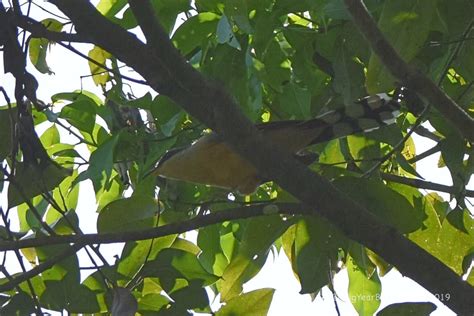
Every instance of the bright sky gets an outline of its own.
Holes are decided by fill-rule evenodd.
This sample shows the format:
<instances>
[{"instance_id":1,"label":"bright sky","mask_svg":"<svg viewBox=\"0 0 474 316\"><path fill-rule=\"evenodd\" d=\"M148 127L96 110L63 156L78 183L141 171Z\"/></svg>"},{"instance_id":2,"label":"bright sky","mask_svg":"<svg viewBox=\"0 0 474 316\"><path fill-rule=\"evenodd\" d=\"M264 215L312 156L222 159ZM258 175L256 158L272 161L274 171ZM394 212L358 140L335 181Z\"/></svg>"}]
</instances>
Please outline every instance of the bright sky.
<instances>
[{"instance_id":1,"label":"bright sky","mask_svg":"<svg viewBox=\"0 0 474 316\"><path fill-rule=\"evenodd\" d=\"M289 262L285 255L281 254L274 259L270 253L269 259L260 273L243 287L245 291L268 287L276 289L269 315L273 316L294 315L336 315L332 294L326 287L322 293L313 303L308 295L299 295L300 285L293 275ZM40 99L50 103L50 97L53 93L77 90L81 85L80 77L89 74L87 62L79 57L56 45L48 56L48 60L55 75L50 76L40 74L30 67L30 71L35 75L40 84L38 94ZM411 302L430 301L435 303L439 308L431 315L438 316L449 316L455 314L439 302L435 297L409 278L402 277L397 271L393 270L382 279L382 302L381 307L398 302ZM77 211L85 233L95 233L96 206L92 186L88 183L82 183ZM417 165L417 171L429 181L447 184L451 184L447 169L431 169L436 165L440 154L429 157ZM342 315L357 315L351 304L347 293L348 281L346 271L344 270L336 275L334 284L338 297L338 305ZM116 245L105 245L101 248L110 262L114 262L113 256L121 253ZM418 154L433 146L433 142L414 136ZM13 83L12 76L0 73L0 82L13 97L12 88ZM86 78L81 82L84 89L101 95L101 91L93 85L91 78ZM7 268L11 271L18 267L11 255L8 259ZM143 87L134 88L135 95L140 96L149 91ZM77 141L64 132L61 136ZM191 233L187 235L190 239L195 239L196 234ZM5 205L5 196L3 196L1 205ZM82 256L80 261L87 262ZM3 99L0 104L4 104Z\"/></svg>"}]
</instances>

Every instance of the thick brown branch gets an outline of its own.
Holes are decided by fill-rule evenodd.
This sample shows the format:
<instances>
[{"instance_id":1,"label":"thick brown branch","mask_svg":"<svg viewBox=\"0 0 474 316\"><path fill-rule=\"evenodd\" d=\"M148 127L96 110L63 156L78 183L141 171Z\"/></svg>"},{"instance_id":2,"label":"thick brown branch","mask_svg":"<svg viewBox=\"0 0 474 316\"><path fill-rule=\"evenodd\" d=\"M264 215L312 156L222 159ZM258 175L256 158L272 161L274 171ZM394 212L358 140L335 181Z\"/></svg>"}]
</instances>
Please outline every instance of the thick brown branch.
<instances>
[{"instance_id":1,"label":"thick brown branch","mask_svg":"<svg viewBox=\"0 0 474 316\"><path fill-rule=\"evenodd\" d=\"M473 143L474 139L474 120L448 96L437 87L431 80L421 73L407 64L389 43L372 18L361 0L345 0L348 9L353 18L355 23L371 45L372 49L382 62L390 71L394 77L398 79L411 89L418 92L422 95L457 128L461 135Z\"/></svg>"},{"instance_id":2,"label":"thick brown branch","mask_svg":"<svg viewBox=\"0 0 474 316\"><path fill-rule=\"evenodd\" d=\"M43 24L25 16L15 16L14 20L17 26L31 33L31 36L35 38L45 38L52 41L57 42L63 41L66 42L90 43L90 41L85 34L78 34L62 32L57 32L48 30Z\"/></svg>"},{"instance_id":3,"label":"thick brown branch","mask_svg":"<svg viewBox=\"0 0 474 316\"><path fill-rule=\"evenodd\" d=\"M381 174L382 179L387 181L394 182L422 189L426 189L453 194L459 194L454 187L417 179L403 177L391 174L385 173ZM474 191L470 190L465 190L465 197L474 197Z\"/></svg>"},{"instance_id":4,"label":"thick brown branch","mask_svg":"<svg viewBox=\"0 0 474 316\"><path fill-rule=\"evenodd\" d=\"M361 206L355 203L338 190L327 180L313 173L289 154L273 144L263 141L253 126L243 115L231 97L219 87L206 81L198 72L185 62L182 56L176 51L165 32L158 25L153 43L157 43L158 51L140 42L135 36L103 17L87 0L50 0L73 21L78 32L88 34L96 45L100 46L113 54L142 75L157 92L168 96L190 113L222 136L234 150L247 159L259 170L263 177L275 179L280 186L292 194L307 205L316 213L325 217L337 226L350 238L363 244L380 255L387 261L393 264L405 275L415 280L433 293L451 293L451 300L446 303L460 314L474 314L474 306L463 299L467 296L474 296L474 289L440 261L401 235L393 228L383 224ZM149 5L148 1L130 2L132 9L135 2L138 8Z\"/></svg>"}]
</instances>

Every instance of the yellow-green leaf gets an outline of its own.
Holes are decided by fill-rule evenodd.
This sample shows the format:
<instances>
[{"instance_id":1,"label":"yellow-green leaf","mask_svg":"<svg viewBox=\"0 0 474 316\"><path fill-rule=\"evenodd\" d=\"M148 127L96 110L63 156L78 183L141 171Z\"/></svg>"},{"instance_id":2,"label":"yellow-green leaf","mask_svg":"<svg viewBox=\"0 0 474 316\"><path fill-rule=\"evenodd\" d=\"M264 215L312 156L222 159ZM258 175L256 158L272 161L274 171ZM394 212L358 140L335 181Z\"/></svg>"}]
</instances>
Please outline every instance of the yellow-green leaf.
<instances>
[{"instance_id":1,"label":"yellow-green leaf","mask_svg":"<svg viewBox=\"0 0 474 316\"><path fill-rule=\"evenodd\" d=\"M102 67L97 64L105 65L107 59L111 57L111 54L101 48L97 46L93 46L95 47L88 52L88 57L97 62L98 64L90 61L88 62L94 82L97 85L104 85L109 79L109 75L107 71Z\"/></svg>"}]
</instances>

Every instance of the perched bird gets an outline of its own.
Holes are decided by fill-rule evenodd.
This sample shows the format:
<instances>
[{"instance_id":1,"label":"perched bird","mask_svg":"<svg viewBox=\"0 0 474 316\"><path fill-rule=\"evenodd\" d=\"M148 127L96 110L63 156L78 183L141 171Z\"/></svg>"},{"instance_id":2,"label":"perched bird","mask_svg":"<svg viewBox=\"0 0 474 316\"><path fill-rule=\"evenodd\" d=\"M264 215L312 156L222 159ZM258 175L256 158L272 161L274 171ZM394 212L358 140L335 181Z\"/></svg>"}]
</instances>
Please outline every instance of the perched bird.
<instances>
[{"instance_id":1,"label":"perched bird","mask_svg":"<svg viewBox=\"0 0 474 316\"><path fill-rule=\"evenodd\" d=\"M400 100L383 93L361 99L350 106L327 112L315 118L307 120L298 120L278 121L259 124L255 126L265 139L279 145L294 154L296 158L307 164L311 163L314 159L310 159L302 152L308 146L360 132L365 132L394 123L400 108ZM159 160L151 174L158 176L190 182L210 185L224 188L244 194L250 194L264 181L255 168L246 160L236 153L215 133L210 133L200 138L188 147L170 150Z\"/></svg>"}]
</instances>

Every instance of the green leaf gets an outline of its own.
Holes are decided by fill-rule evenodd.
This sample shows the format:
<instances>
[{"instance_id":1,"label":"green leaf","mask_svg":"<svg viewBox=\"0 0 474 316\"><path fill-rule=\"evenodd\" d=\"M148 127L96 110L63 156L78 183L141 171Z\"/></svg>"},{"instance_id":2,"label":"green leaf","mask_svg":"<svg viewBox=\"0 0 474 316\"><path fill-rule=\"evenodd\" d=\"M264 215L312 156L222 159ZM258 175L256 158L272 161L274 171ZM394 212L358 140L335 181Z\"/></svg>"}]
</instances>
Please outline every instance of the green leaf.
<instances>
[{"instance_id":1,"label":"green leaf","mask_svg":"<svg viewBox=\"0 0 474 316\"><path fill-rule=\"evenodd\" d=\"M328 17L333 19L344 20L351 20L351 17L343 0L331 0L333 1L328 1L327 5L324 6L324 14Z\"/></svg>"},{"instance_id":2,"label":"green leaf","mask_svg":"<svg viewBox=\"0 0 474 316\"><path fill-rule=\"evenodd\" d=\"M430 31L431 23L436 11L436 7L431 0L419 0L415 1L409 0L389 0L384 2L384 6L378 24L379 27L392 45L406 62L410 62L417 54L423 45ZM389 71L383 66L377 56L373 53L369 61L366 80L367 91L372 94L379 92L391 90L394 86L395 79L391 75Z\"/></svg>"},{"instance_id":3,"label":"green leaf","mask_svg":"<svg viewBox=\"0 0 474 316\"><path fill-rule=\"evenodd\" d=\"M362 245L352 241L348 248L348 252L350 256L353 261L364 274L369 278L370 278L373 273L377 273L375 266L369 258L367 249Z\"/></svg>"},{"instance_id":4,"label":"green leaf","mask_svg":"<svg viewBox=\"0 0 474 316\"><path fill-rule=\"evenodd\" d=\"M218 22L216 36L217 34L217 42L222 44L228 42L233 36L232 27L226 15L223 15Z\"/></svg>"},{"instance_id":5,"label":"green leaf","mask_svg":"<svg viewBox=\"0 0 474 316\"><path fill-rule=\"evenodd\" d=\"M377 158L381 156L380 144L370 139L366 138L364 132L364 136L354 135L349 135L347 138L347 144L349 148L349 153L346 153L343 151L345 157L344 161L350 161L353 159L362 161L356 161L355 164L362 170L368 170L372 167L374 163L372 160ZM341 145L344 145L344 140L345 139L340 139ZM340 147L344 150L344 146Z\"/></svg>"},{"instance_id":6,"label":"green leaf","mask_svg":"<svg viewBox=\"0 0 474 316\"><path fill-rule=\"evenodd\" d=\"M177 17L180 13L189 11L191 8L191 0L156 0L152 1L152 5L159 20L161 24L170 34L176 24Z\"/></svg>"},{"instance_id":7,"label":"green leaf","mask_svg":"<svg viewBox=\"0 0 474 316\"><path fill-rule=\"evenodd\" d=\"M71 171L58 166L52 163L48 163L47 166L43 166L43 169L27 164L21 163L17 163L16 166L15 183L18 185L10 185L8 189L8 201L9 207L17 206L23 202L45 192L49 192L59 185L67 176L71 174ZM21 187L21 192L17 189Z\"/></svg>"},{"instance_id":8,"label":"green leaf","mask_svg":"<svg viewBox=\"0 0 474 316\"><path fill-rule=\"evenodd\" d=\"M297 119L306 119L311 117L311 92L307 89L299 86L293 83L290 83L285 85L279 99L282 109L291 117Z\"/></svg>"},{"instance_id":9,"label":"green leaf","mask_svg":"<svg viewBox=\"0 0 474 316\"><path fill-rule=\"evenodd\" d=\"M107 205L113 201L121 197L121 195L124 189L124 186L121 180L118 174L113 177L107 186L103 186L96 194L97 208L97 212L99 212Z\"/></svg>"},{"instance_id":10,"label":"green leaf","mask_svg":"<svg viewBox=\"0 0 474 316\"><path fill-rule=\"evenodd\" d=\"M246 1L236 0L227 0L224 10L225 13L238 27L241 32L249 34L253 33L253 29L250 23L249 18L249 10Z\"/></svg>"},{"instance_id":11,"label":"green leaf","mask_svg":"<svg viewBox=\"0 0 474 316\"><path fill-rule=\"evenodd\" d=\"M0 311L2 315L29 315L34 314L36 310L34 301L29 295L24 292L21 292L14 295L7 304L1 307Z\"/></svg>"},{"instance_id":12,"label":"green leaf","mask_svg":"<svg viewBox=\"0 0 474 316\"><path fill-rule=\"evenodd\" d=\"M118 134L111 137L103 143L91 154L89 162L89 168L84 172L79 175L76 179L75 184L86 179L91 179L93 182L95 188L99 188L101 183L108 183L110 178L112 174L114 151L116 145L119 138L119 134Z\"/></svg>"},{"instance_id":13,"label":"green leaf","mask_svg":"<svg viewBox=\"0 0 474 316\"><path fill-rule=\"evenodd\" d=\"M141 268L147 259L151 260L155 259L158 253L162 250L170 247L176 238L176 235L169 235L152 240L148 240L132 242L127 242L120 256L120 261L117 266L117 271L123 277L123 281L119 281L119 285L124 286L134 277Z\"/></svg>"},{"instance_id":14,"label":"green leaf","mask_svg":"<svg viewBox=\"0 0 474 316\"><path fill-rule=\"evenodd\" d=\"M267 48L269 43L275 38L274 30L281 25L281 21L273 14L270 12L264 11L259 13L255 18L255 33L253 36L253 41L252 45L255 51L257 58L261 59Z\"/></svg>"},{"instance_id":15,"label":"green leaf","mask_svg":"<svg viewBox=\"0 0 474 316\"><path fill-rule=\"evenodd\" d=\"M26 203L21 203L23 204L18 205L17 209L18 219L20 223L20 232L26 232L31 229L36 230L37 228L41 230L41 224L30 208ZM46 210L47 210L48 204L42 196L37 196L30 200L35 209L41 217L45 214ZM35 258L31 259L35 261Z\"/></svg>"},{"instance_id":16,"label":"green leaf","mask_svg":"<svg viewBox=\"0 0 474 316\"><path fill-rule=\"evenodd\" d=\"M205 42L209 40L210 36L215 33L220 17L216 14L209 12L200 13L188 19L177 29L172 38L172 40L177 49L184 55L188 54L196 48L202 46Z\"/></svg>"},{"instance_id":17,"label":"green leaf","mask_svg":"<svg viewBox=\"0 0 474 316\"><path fill-rule=\"evenodd\" d=\"M201 253L201 249L195 244L187 239L181 238L177 237L179 238L176 238L171 246L171 248L185 251L193 254L197 256Z\"/></svg>"},{"instance_id":18,"label":"green leaf","mask_svg":"<svg viewBox=\"0 0 474 316\"><path fill-rule=\"evenodd\" d=\"M49 148L47 148L47 152L52 156L60 157L77 158L82 156L74 149L74 145L59 143L60 144L55 144L53 145Z\"/></svg>"},{"instance_id":19,"label":"green leaf","mask_svg":"<svg viewBox=\"0 0 474 316\"><path fill-rule=\"evenodd\" d=\"M162 95L158 95L153 101L151 105L151 112L160 129L165 136L171 136L176 129L178 129L184 121L186 116L185 113L180 106L179 106L169 98Z\"/></svg>"},{"instance_id":20,"label":"green leaf","mask_svg":"<svg viewBox=\"0 0 474 316\"><path fill-rule=\"evenodd\" d=\"M115 16L118 12L120 12L127 3L127 1L125 0L99 0L101 1L97 4L96 9L103 15L107 17L111 17Z\"/></svg>"},{"instance_id":21,"label":"green leaf","mask_svg":"<svg viewBox=\"0 0 474 316\"><path fill-rule=\"evenodd\" d=\"M324 94L330 76L317 67L313 60L314 52L307 43L301 49L295 46L295 53L290 58L294 74L298 80L305 84L312 96L319 96ZM324 102L315 102L313 101L311 105L313 114L317 112L324 106Z\"/></svg>"},{"instance_id":22,"label":"green leaf","mask_svg":"<svg viewBox=\"0 0 474 316\"><path fill-rule=\"evenodd\" d=\"M108 58L109 60L112 56L110 53L95 45L88 53L88 57L96 62L96 63L89 61L88 62L94 83L98 86L100 85L104 85L110 80L108 71L99 65L105 65Z\"/></svg>"},{"instance_id":23,"label":"green leaf","mask_svg":"<svg viewBox=\"0 0 474 316\"><path fill-rule=\"evenodd\" d=\"M381 310L375 315L380 316L391 316L408 315L427 316L431 315L431 313L437 309L436 305L430 302L408 302L406 303L398 303L392 304L387 306Z\"/></svg>"},{"instance_id":24,"label":"green leaf","mask_svg":"<svg viewBox=\"0 0 474 316\"><path fill-rule=\"evenodd\" d=\"M279 215L255 218L248 222L244 229L236 256L233 256L229 264L224 271L222 278L218 283L218 287L221 293L221 301L227 301L241 293L243 284L255 276L265 262L269 250L274 241L289 227L291 221L283 221Z\"/></svg>"},{"instance_id":25,"label":"green leaf","mask_svg":"<svg viewBox=\"0 0 474 316\"><path fill-rule=\"evenodd\" d=\"M200 261L206 270L211 271L216 275L220 276L223 274L224 270L228 264L228 261L222 249L220 239L220 231L221 225L218 224L209 226L200 229L198 234L197 243L202 252L199 256Z\"/></svg>"},{"instance_id":26,"label":"green leaf","mask_svg":"<svg viewBox=\"0 0 474 316\"><path fill-rule=\"evenodd\" d=\"M111 202L102 209L99 215L97 223L97 229L99 233L134 231L153 227L156 220L158 209L158 204L151 196L137 196L135 195L129 198L121 199Z\"/></svg>"},{"instance_id":27,"label":"green leaf","mask_svg":"<svg viewBox=\"0 0 474 316\"><path fill-rule=\"evenodd\" d=\"M301 294L311 293L315 293L330 282L329 276L333 267L337 266L338 254L339 248L346 249L347 241L340 232L323 219L315 217L306 217L298 221L299 222L284 234L283 241L283 246L291 261L293 270L296 273L301 284Z\"/></svg>"},{"instance_id":28,"label":"green leaf","mask_svg":"<svg viewBox=\"0 0 474 316\"><path fill-rule=\"evenodd\" d=\"M0 238L4 240L6 240L11 237L10 236L10 235L17 239L20 239L26 235L26 232L17 232L9 230L3 226L0 226Z\"/></svg>"},{"instance_id":29,"label":"green leaf","mask_svg":"<svg viewBox=\"0 0 474 316\"><path fill-rule=\"evenodd\" d=\"M80 278L79 264L77 256L75 254L64 259L57 263L51 268L43 272L41 276L46 285L45 290L41 295L41 301L48 309L59 310L67 308L70 302L75 300L77 293L76 289L80 286L79 282ZM54 246L49 246L36 248L38 259L40 263L47 261L55 257L69 248L69 245L56 245Z\"/></svg>"},{"instance_id":30,"label":"green leaf","mask_svg":"<svg viewBox=\"0 0 474 316\"><path fill-rule=\"evenodd\" d=\"M441 223L434 205L433 204L437 202L432 196L428 196L422 200L423 206L428 217L423 223L425 227L409 234L409 239L413 241L426 250L431 254L436 257L458 274L462 276L463 272L462 262L465 256L469 254L471 248L474 243L474 222L467 211L463 211L463 225L468 233L460 230L455 227L446 219Z\"/></svg>"},{"instance_id":31,"label":"green leaf","mask_svg":"<svg viewBox=\"0 0 474 316\"><path fill-rule=\"evenodd\" d=\"M346 40L343 38L338 40L338 46L333 64L334 76L333 85L334 91L343 96L343 103L346 105L352 104L353 101L356 100L365 93L363 85L364 71L364 66L354 60L354 52L350 51L350 47L346 44Z\"/></svg>"},{"instance_id":32,"label":"green leaf","mask_svg":"<svg viewBox=\"0 0 474 316\"><path fill-rule=\"evenodd\" d=\"M95 109L96 105L87 99L84 99L73 102L62 108L61 112L59 117L66 119L71 125L82 131L92 135L95 123L96 117L96 113Z\"/></svg>"},{"instance_id":33,"label":"green leaf","mask_svg":"<svg viewBox=\"0 0 474 316\"><path fill-rule=\"evenodd\" d=\"M225 0L196 0L195 3L196 7L198 10L198 12L203 12L207 11L214 12L222 12L224 8L224 4Z\"/></svg>"},{"instance_id":34,"label":"green leaf","mask_svg":"<svg viewBox=\"0 0 474 316\"><path fill-rule=\"evenodd\" d=\"M462 262L462 268L463 274L464 274L468 273L471 266L474 262L474 247L472 247L467 253Z\"/></svg>"},{"instance_id":35,"label":"green leaf","mask_svg":"<svg viewBox=\"0 0 474 316\"><path fill-rule=\"evenodd\" d=\"M396 146L403 138L402 132L398 126L394 124L393 124L376 130L364 133L364 136L370 139L373 139L380 142L386 143L392 146Z\"/></svg>"},{"instance_id":36,"label":"green leaf","mask_svg":"<svg viewBox=\"0 0 474 316\"><path fill-rule=\"evenodd\" d=\"M126 106L140 108L140 109L153 110L153 106L154 108L152 97L150 93L146 93L141 97L135 99L129 100L131 101L126 102Z\"/></svg>"},{"instance_id":37,"label":"green leaf","mask_svg":"<svg viewBox=\"0 0 474 316\"><path fill-rule=\"evenodd\" d=\"M190 281L189 285L174 291L173 291L168 295L174 300L175 304L182 308L191 309L203 309L209 306L209 299L206 290L199 281Z\"/></svg>"},{"instance_id":38,"label":"green leaf","mask_svg":"<svg viewBox=\"0 0 474 316\"><path fill-rule=\"evenodd\" d=\"M337 188L346 194L355 201L363 206L382 221L396 228L402 233L407 233L415 231L421 227L425 216L421 209L414 208L404 196L393 190L387 187L382 183L375 180L351 177L343 177L335 180L333 183Z\"/></svg>"},{"instance_id":39,"label":"green leaf","mask_svg":"<svg viewBox=\"0 0 474 316\"><path fill-rule=\"evenodd\" d=\"M469 180L470 175L465 169L464 165L463 160L466 150L466 144L463 138L458 137L454 137L454 135L448 135L447 138L439 142L439 145L441 149L441 153L443 160L448 168L452 177L453 185L459 195L464 190L466 185ZM455 196L458 194L452 194Z\"/></svg>"},{"instance_id":40,"label":"green leaf","mask_svg":"<svg viewBox=\"0 0 474 316\"><path fill-rule=\"evenodd\" d=\"M51 45L55 43L45 38L32 38L29 42L29 56L30 60L35 67L38 71L44 74L53 74L47 63L46 58L47 53L51 46ZM52 18L48 18L40 22L50 31L57 32L61 31L63 27L62 23Z\"/></svg>"},{"instance_id":41,"label":"green leaf","mask_svg":"<svg viewBox=\"0 0 474 316\"><path fill-rule=\"evenodd\" d=\"M146 315L147 312L155 312L160 310L171 302L169 299L162 295L154 293L149 293L151 294L147 294L142 297L138 299L138 312L139 312Z\"/></svg>"},{"instance_id":42,"label":"green leaf","mask_svg":"<svg viewBox=\"0 0 474 316\"><path fill-rule=\"evenodd\" d=\"M103 102L98 96L91 92L84 90L77 90L73 92L68 92L58 93L51 96L51 100L55 103L64 100L73 102L78 101L84 100L88 101L92 104L98 105L102 105L104 103Z\"/></svg>"},{"instance_id":43,"label":"green leaf","mask_svg":"<svg viewBox=\"0 0 474 316\"><path fill-rule=\"evenodd\" d=\"M60 141L60 137L59 132L56 126L54 124L44 131L40 138L42 144L45 149L47 149L51 146L58 143Z\"/></svg>"},{"instance_id":44,"label":"green leaf","mask_svg":"<svg viewBox=\"0 0 474 316\"><path fill-rule=\"evenodd\" d=\"M82 285L75 286L73 290L76 295L69 301L68 311L72 313L97 313L101 311L100 305L98 300L97 293L93 291L87 287L81 284Z\"/></svg>"},{"instance_id":45,"label":"green leaf","mask_svg":"<svg viewBox=\"0 0 474 316\"><path fill-rule=\"evenodd\" d=\"M105 275L110 281L115 282L118 278L117 274L113 271L111 267L102 267L100 272L97 271L88 276L82 283L81 285L94 292L96 297L96 303L98 306L98 310L103 313L108 311L110 305L112 300L108 292L109 291L108 284L106 284L103 276Z\"/></svg>"},{"instance_id":46,"label":"green leaf","mask_svg":"<svg viewBox=\"0 0 474 316\"><path fill-rule=\"evenodd\" d=\"M282 50L279 44L276 40L272 40L267 44L265 52L262 57L261 63L256 62L256 68L261 79L261 80L271 88L276 90L278 92L283 92L284 84L290 80L291 75L290 66L287 57Z\"/></svg>"},{"instance_id":47,"label":"green leaf","mask_svg":"<svg viewBox=\"0 0 474 316\"><path fill-rule=\"evenodd\" d=\"M353 258L349 256L346 262L349 279L349 287L348 289L349 299L360 316L373 315L380 305L381 284L377 273L373 273L370 277L367 277L366 273L355 263Z\"/></svg>"},{"instance_id":48,"label":"green leaf","mask_svg":"<svg viewBox=\"0 0 474 316\"><path fill-rule=\"evenodd\" d=\"M46 215L45 222L59 235L73 234L79 227L79 220L74 210L67 211L61 214L57 210L52 207L50 207Z\"/></svg>"},{"instance_id":49,"label":"green leaf","mask_svg":"<svg viewBox=\"0 0 474 316\"><path fill-rule=\"evenodd\" d=\"M171 291L175 285L176 279L181 278L187 280L188 282L193 280L201 282L201 286L206 286L215 283L218 279L218 277L208 272L204 269L195 255L182 250L168 248L160 251L155 260L150 261L145 264L142 270L143 277L159 277L161 286L167 291Z\"/></svg>"},{"instance_id":50,"label":"green leaf","mask_svg":"<svg viewBox=\"0 0 474 316\"><path fill-rule=\"evenodd\" d=\"M275 289L264 288L245 293L235 297L228 301L216 314L216 316L226 316L243 315L254 316L267 315L272 301L273 296Z\"/></svg>"},{"instance_id":51,"label":"green leaf","mask_svg":"<svg viewBox=\"0 0 474 316\"><path fill-rule=\"evenodd\" d=\"M254 119L256 118L263 104L256 104L250 95L252 82L251 79L250 74L251 69L247 65L246 60L248 57L246 49L238 50L228 45L218 45L213 49L208 51L206 55L206 59L202 67L202 71L206 74L224 83L238 102L245 114ZM226 71L222 71L222 69L226 69ZM258 98L258 93L255 97Z\"/></svg>"}]
</instances>

